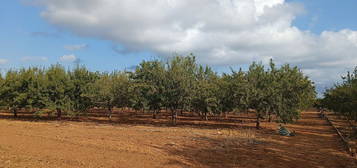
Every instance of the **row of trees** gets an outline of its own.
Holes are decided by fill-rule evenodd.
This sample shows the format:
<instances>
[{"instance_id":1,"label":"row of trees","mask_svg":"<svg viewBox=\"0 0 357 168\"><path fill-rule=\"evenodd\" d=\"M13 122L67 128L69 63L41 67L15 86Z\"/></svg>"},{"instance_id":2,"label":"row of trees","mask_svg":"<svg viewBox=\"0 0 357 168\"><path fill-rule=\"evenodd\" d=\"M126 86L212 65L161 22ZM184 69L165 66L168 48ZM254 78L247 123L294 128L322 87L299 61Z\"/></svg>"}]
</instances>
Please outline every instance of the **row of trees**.
<instances>
[{"instance_id":1,"label":"row of trees","mask_svg":"<svg viewBox=\"0 0 357 168\"><path fill-rule=\"evenodd\" d=\"M116 72L108 73L92 72L84 67L79 66L71 71L57 64L45 69L37 68L31 68L16 70L9 70L4 77L0 77L0 93L2 105L8 107L16 118L18 109L31 109L36 115L44 111L53 112L60 119L63 114L75 116L86 114L88 110L93 107L106 108L110 119L113 107L128 107L138 110L146 110L152 112L153 118L164 109L171 113L172 123L176 125L177 115L185 111L195 112L207 120L209 115L217 115L226 114L235 110L244 111L251 109L257 113L257 128L259 128L261 119L276 117L279 122L291 122L299 117L300 111L310 106L316 96L313 84L298 68L285 65L277 68L271 60L268 69L259 63L252 63L247 71L238 70L219 75L209 67L197 64L194 56L175 57L166 63L158 60L144 61L132 72Z\"/></svg>"},{"instance_id":2,"label":"row of trees","mask_svg":"<svg viewBox=\"0 0 357 168\"><path fill-rule=\"evenodd\" d=\"M350 120L352 120L357 121L357 67L356 67L353 72L348 72L347 75L342 77L343 81L342 83L338 84L337 84L333 87L327 90L324 94L324 98L320 101L318 105L321 107L323 107L333 111L341 115L345 116Z\"/></svg>"}]
</instances>

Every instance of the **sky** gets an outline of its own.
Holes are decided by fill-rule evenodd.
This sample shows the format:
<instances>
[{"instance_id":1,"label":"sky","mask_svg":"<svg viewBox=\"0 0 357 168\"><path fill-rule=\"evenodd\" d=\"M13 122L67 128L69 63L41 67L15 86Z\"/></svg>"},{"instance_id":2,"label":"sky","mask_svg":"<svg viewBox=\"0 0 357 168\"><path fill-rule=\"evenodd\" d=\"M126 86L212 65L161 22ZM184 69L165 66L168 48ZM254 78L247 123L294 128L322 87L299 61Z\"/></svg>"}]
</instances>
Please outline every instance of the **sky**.
<instances>
[{"instance_id":1,"label":"sky","mask_svg":"<svg viewBox=\"0 0 357 168\"><path fill-rule=\"evenodd\" d=\"M130 69L142 61L159 58L164 60L177 54L182 55L193 53L201 64L210 65L219 72L228 72L230 67L237 68L241 67L245 68L253 61L259 61L265 64L272 58L279 66L288 63L298 67L314 81L320 93L340 80L340 76L357 65L357 0L351 0L192 0L40 0L3 0L0 9L0 70L5 71L9 69L32 66L46 66L58 63L70 67L79 62L94 71L106 71Z\"/></svg>"}]
</instances>

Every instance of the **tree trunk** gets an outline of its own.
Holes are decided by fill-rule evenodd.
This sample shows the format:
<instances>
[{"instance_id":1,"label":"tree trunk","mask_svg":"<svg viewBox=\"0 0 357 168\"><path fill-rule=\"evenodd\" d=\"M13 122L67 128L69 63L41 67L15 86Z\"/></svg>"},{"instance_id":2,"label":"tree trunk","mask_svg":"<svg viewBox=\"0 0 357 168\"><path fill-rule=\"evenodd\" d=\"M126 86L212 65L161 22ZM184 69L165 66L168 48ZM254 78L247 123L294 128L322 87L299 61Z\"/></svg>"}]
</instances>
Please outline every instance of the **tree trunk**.
<instances>
[{"instance_id":1,"label":"tree trunk","mask_svg":"<svg viewBox=\"0 0 357 168\"><path fill-rule=\"evenodd\" d=\"M57 114L57 119L61 120L62 116L62 110L60 108L56 108Z\"/></svg>"},{"instance_id":2,"label":"tree trunk","mask_svg":"<svg viewBox=\"0 0 357 168\"><path fill-rule=\"evenodd\" d=\"M14 108L13 109L14 118L17 118L18 117L17 110L18 109Z\"/></svg>"},{"instance_id":3,"label":"tree trunk","mask_svg":"<svg viewBox=\"0 0 357 168\"><path fill-rule=\"evenodd\" d=\"M112 115L112 107L109 107L108 110L108 117L111 121Z\"/></svg>"},{"instance_id":4,"label":"tree trunk","mask_svg":"<svg viewBox=\"0 0 357 168\"><path fill-rule=\"evenodd\" d=\"M270 111L268 114L268 122L272 122L272 118L271 113Z\"/></svg>"},{"instance_id":5,"label":"tree trunk","mask_svg":"<svg viewBox=\"0 0 357 168\"><path fill-rule=\"evenodd\" d=\"M157 111L155 109L153 112L153 119L156 119L157 115Z\"/></svg>"},{"instance_id":6,"label":"tree trunk","mask_svg":"<svg viewBox=\"0 0 357 168\"><path fill-rule=\"evenodd\" d=\"M224 114L224 118L227 119L228 117L228 112L225 112Z\"/></svg>"},{"instance_id":7,"label":"tree trunk","mask_svg":"<svg viewBox=\"0 0 357 168\"><path fill-rule=\"evenodd\" d=\"M205 117L204 115L205 119L204 117L205 121L209 121L208 120L207 112L205 112Z\"/></svg>"},{"instance_id":8,"label":"tree trunk","mask_svg":"<svg viewBox=\"0 0 357 168\"><path fill-rule=\"evenodd\" d=\"M171 110L172 116L172 125L175 126L176 126L177 112L176 110Z\"/></svg>"},{"instance_id":9,"label":"tree trunk","mask_svg":"<svg viewBox=\"0 0 357 168\"><path fill-rule=\"evenodd\" d=\"M261 119L260 114L257 115L256 125L256 129L260 129L260 117Z\"/></svg>"}]
</instances>

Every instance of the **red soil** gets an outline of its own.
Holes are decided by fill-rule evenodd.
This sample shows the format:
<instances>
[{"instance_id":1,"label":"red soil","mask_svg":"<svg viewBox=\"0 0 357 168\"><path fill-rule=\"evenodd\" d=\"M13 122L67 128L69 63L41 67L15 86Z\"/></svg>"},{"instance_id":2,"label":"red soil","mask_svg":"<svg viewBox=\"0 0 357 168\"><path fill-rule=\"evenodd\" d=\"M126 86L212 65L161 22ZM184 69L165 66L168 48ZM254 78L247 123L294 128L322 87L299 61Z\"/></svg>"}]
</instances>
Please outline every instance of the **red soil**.
<instances>
[{"instance_id":1,"label":"red soil","mask_svg":"<svg viewBox=\"0 0 357 168\"><path fill-rule=\"evenodd\" d=\"M329 167L334 168L357 167L356 160L349 156L331 126L325 121L319 118L317 112L303 112L302 119L286 127L297 132L295 137L283 137L276 134L277 124L273 123L262 123L264 129L255 131L253 120L242 118L234 118L229 120L213 121L200 121L196 118L188 117L179 118L177 127L168 127L169 121L163 115L160 119L152 120L149 115L133 115L125 114L114 117L112 122L107 122L107 118L99 117L88 117L85 122L69 121L46 121L42 120L34 122L29 118L21 120L5 119L0 119L0 167L111 167L226 167L236 167L247 168L254 167L277 168L288 168ZM6 114L0 114L4 118Z\"/></svg>"}]
</instances>

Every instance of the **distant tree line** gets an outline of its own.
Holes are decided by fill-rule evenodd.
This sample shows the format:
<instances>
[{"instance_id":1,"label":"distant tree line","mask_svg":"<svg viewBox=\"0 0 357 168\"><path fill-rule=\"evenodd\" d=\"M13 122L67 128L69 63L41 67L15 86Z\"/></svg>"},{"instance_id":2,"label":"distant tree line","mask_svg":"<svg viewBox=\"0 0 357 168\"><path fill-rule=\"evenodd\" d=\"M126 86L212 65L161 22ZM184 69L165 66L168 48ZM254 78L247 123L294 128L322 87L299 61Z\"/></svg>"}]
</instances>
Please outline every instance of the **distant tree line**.
<instances>
[{"instance_id":1,"label":"distant tree line","mask_svg":"<svg viewBox=\"0 0 357 168\"><path fill-rule=\"evenodd\" d=\"M342 76L343 82L339 84L334 84L336 85L331 88L326 90L324 94L324 98L320 100L319 101L317 105L321 108L326 108L338 114L345 116L350 120L352 120L357 121L357 68L356 66L353 72L347 72L346 76Z\"/></svg>"},{"instance_id":2,"label":"distant tree line","mask_svg":"<svg viewBox=\"0 0 357 168\"><path fill-rule=\"evenodd\" d=\"M206 120L211 115L224 115L233 111L245 111L250 110L256 112L256 125L259 129L261 119L270 119L274 116L278 122L288 123L298 119L301 111L309 107L315 98L315 89L312 82L296 67L292 67L287 64L278 68L270 61L269 67L265 67L260 63L253 62L247 71L240 70L229 73L218 74L209 67L197 64L194 56L190 55L186 57L175 57L166 62L156 60L144 61L138 65L134 71L130 72L115 71L110 73L104 72L92 72L82 65L68 71L62 66L58 64L45 68L33 67L7 71L3 77L0 76L0 103L12 112L16 118L18 109L27 109L36 115L40 115L45 112L57 116L59 120L63 115L70 116L76 116L85 115L89 109L94 107L106 109L108 117L111 118L113 107L150 111L154 120L161 111L166 110L171 114L172 124L176 124L177 116L184 111L196 113Z\"/></svg>"}]
</instances>

